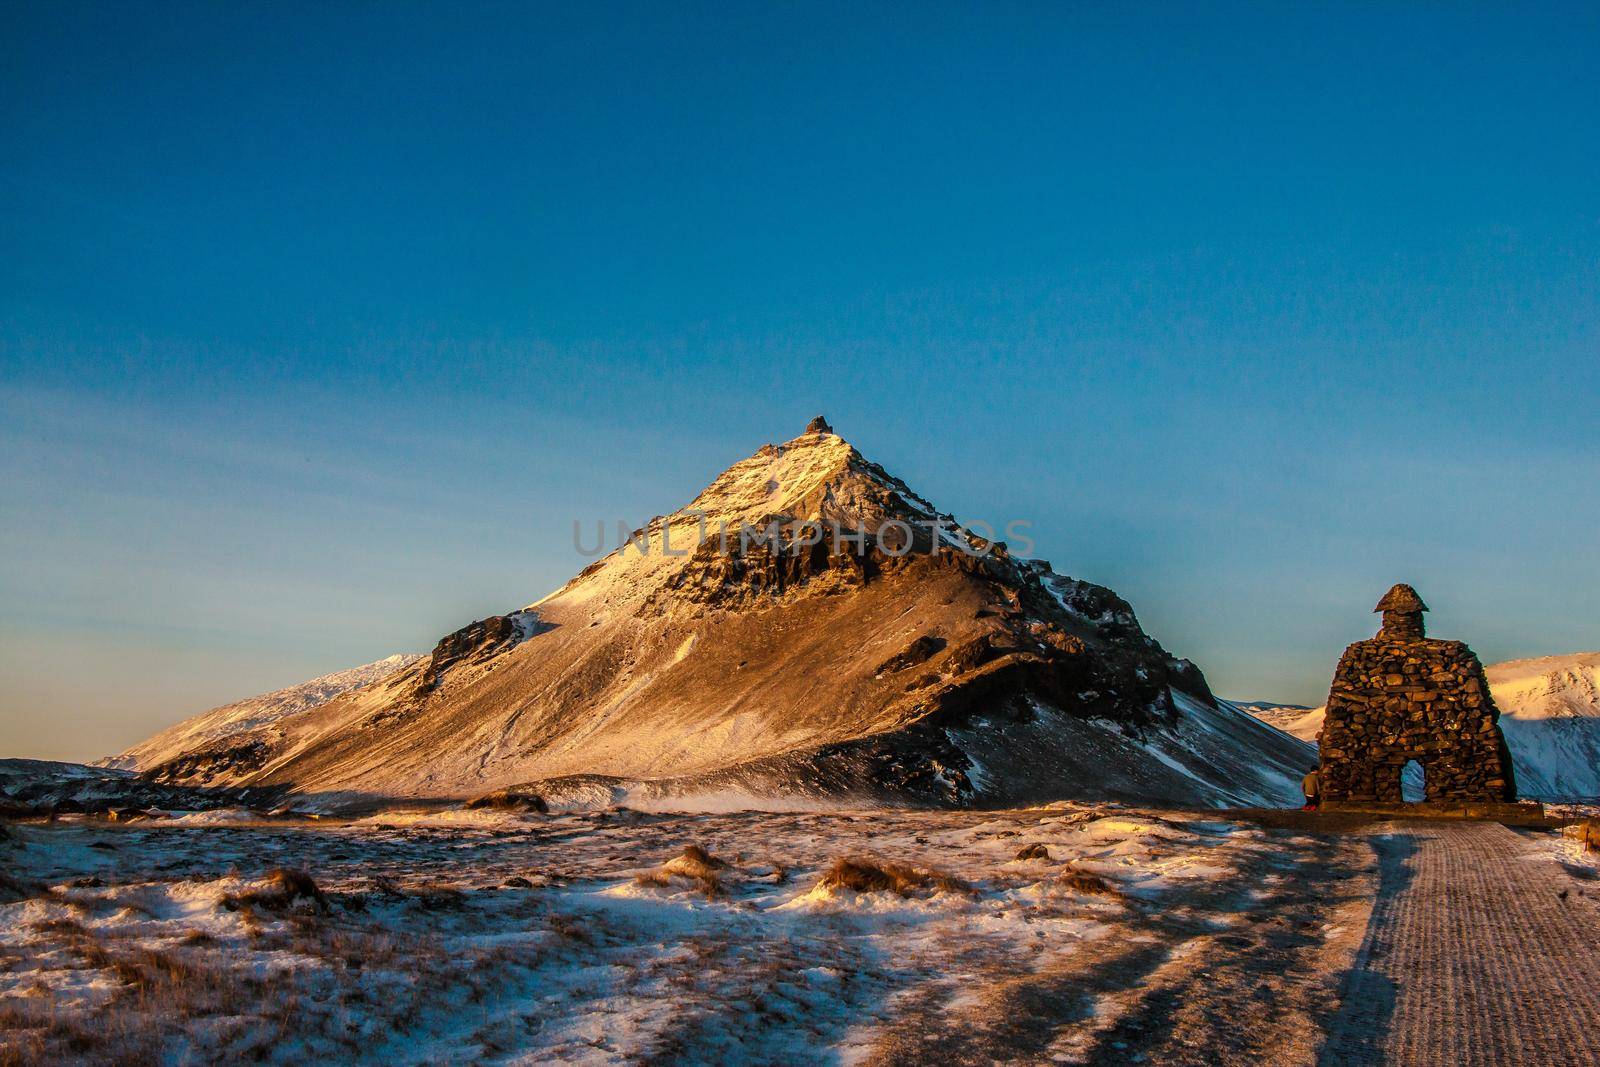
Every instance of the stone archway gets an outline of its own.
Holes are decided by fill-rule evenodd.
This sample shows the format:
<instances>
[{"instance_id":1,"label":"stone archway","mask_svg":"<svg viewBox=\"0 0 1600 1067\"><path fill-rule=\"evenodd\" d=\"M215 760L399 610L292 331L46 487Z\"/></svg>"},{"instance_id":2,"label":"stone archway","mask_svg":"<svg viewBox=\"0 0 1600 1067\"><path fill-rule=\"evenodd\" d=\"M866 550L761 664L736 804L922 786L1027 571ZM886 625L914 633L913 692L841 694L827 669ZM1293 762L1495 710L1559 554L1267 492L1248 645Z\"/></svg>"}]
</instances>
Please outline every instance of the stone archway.
<instances>
[{"instance_id":1,"label":"stone archway","mask_svg":"<svg viewBox=\"0 0 1600 1067\"><path fill-rule=\"evenodd\" d=\"M1516 793L1511 762L1498 726L1498 714L1477 656L1462 642L1426 638L1423 622L1426 606L1410 585L1395 585L1374 608L1382 614L1382 628L1374 638L1354 643L1344 651L1334 677L1320 739L1322 797L1331 802L1403 803L1401 770L1411 759L1426 766L1427 801L1514 801Z\"/></svg>"},{"instance_id":2,"label":"stone archway","mask_svg":"<svg viewBox=\"0 0 1600 1067\"><path fill-rule=\"evenodd\" d=\"M1427 774L1425 766L1418 759L1410 759L1399 768L1398 776L1400 781L1401 798L1404 803L1418 803L1429 799L1427 793Z\"/></svg>"}]
</instances>

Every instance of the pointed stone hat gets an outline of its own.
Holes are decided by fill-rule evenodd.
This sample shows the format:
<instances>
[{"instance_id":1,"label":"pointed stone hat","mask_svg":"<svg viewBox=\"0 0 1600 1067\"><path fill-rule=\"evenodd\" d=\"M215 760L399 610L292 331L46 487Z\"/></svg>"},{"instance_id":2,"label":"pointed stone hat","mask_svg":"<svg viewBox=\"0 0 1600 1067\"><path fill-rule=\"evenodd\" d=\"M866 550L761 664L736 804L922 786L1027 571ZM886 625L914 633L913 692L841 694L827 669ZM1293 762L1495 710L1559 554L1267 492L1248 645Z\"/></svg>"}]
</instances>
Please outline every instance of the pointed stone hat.
<instances>
[{"instance_id":1,"label":"pointed stone hat","mask_svg":"<svg viewBox=\"0 0 1600 1067\"><path fill-rule=\"evenodd\" d=\"M1425 612L1429 610L1414 589L1408 584L1400 583L1395 585L1382 597L1373 610L1377 612L1393 611L1403 613L1416 613Z\"/></svg>"}]
</instances>

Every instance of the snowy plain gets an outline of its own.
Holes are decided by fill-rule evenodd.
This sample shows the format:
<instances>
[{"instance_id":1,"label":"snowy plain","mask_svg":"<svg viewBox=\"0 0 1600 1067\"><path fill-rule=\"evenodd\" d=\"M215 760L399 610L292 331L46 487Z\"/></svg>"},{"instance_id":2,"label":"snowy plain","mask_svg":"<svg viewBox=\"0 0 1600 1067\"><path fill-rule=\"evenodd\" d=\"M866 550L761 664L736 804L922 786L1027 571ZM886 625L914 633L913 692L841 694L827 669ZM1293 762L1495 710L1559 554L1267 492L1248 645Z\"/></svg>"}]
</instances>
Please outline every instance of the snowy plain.
<instances>
[{"instance_id":1,"label":"snowy plain","mask_svg":"<svg viewBox=\"0 0 1600 1067\"><path fill-rule=\"evenodd\" d=\"M9 826L0 909L0 1056L29 1061L501 1063L887 1063L997 1058L1089 1063L1134 1047L1197 1041L1238 1062L1305 1040L1360 927L1371 871L1364 849L1208 815L1058 803L1023 810L646 813L627 809L545 815L471 811L393 813L360 821L265 821L237 811L122 824L84 817ZM1243 1010L1259 1023L1248 1032L1217 1034L1214 1019ZM316 888L278 877L277 868L306 873Z\"/></svg>"}]
</instances>

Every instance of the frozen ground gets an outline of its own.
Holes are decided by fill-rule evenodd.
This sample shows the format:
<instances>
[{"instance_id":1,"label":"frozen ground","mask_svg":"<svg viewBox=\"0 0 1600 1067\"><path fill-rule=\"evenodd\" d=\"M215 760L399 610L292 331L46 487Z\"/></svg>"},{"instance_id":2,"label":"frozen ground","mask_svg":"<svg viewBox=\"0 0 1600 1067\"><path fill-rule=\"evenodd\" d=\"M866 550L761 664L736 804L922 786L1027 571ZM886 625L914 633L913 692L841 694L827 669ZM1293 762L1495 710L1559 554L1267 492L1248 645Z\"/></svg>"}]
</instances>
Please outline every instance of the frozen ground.
<instances>
[{"instance_id":1,"label":"frozen ground","mask_svg":"<svg viewBox=\"0 0 1600 1067\"><path fill-rule=\"evenodd\" d=\"M1378 870L1363 839L1305 836L1195 814L1062 805L1020 811L662 814L619 811L549 815L463 812L346 822L267 823L221 813L127 825L91 819L10 826L0 891L0 1061L502 1063L588 1063L1311 1062L1366 924ZM266 877L279 867L310 874L316 889ZM841 856L862 861L842 870L833 886L825 875Z\"/></svg>"}]
</instances>

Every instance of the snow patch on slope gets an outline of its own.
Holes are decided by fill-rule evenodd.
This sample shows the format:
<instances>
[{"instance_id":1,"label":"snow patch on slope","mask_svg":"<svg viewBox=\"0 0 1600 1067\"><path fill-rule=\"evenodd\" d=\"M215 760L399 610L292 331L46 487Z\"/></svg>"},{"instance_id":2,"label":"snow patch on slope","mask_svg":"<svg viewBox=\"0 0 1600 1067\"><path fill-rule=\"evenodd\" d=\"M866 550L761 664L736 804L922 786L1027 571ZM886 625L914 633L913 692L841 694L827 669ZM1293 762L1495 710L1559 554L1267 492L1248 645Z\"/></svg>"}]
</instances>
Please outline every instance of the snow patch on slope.
<instances>
[{"instance_id":1,"label":"snow patch on slope","mask_svg":"<svg viewBox=\"0 0 1600 1067\"><path fill-rule=\"evenodd\" d=\"M411 666L425 657L417 654L396 654L377 661L310 680L296 685L215 708L177 724L116 756L100 761L100 766L143 771L180 753L204 747L227 738L267 727L322 705L342 694L371 685Z\"/></svg>"}]
</instances>

